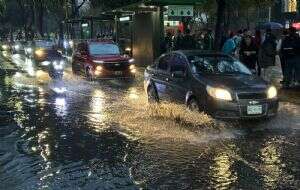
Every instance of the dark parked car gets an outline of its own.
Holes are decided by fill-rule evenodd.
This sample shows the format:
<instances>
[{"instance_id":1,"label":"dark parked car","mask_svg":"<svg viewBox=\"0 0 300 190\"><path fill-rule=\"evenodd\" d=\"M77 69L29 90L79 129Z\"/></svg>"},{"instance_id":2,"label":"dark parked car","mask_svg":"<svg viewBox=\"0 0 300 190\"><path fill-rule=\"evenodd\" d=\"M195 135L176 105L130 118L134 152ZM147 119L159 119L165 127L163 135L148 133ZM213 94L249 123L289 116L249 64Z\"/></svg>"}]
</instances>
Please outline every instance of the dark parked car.
<instances>
[{"instance_id":1,"label":"dark parked car","mask_svg":"<svg viewBox=\"0 0 300 190\"><path fill-rule=\"evenodd\" d=\"M31 52L33 58L37 63L41 63L41 62L45 61L54 56L58 56L58 52L55 48L55 44L53 41L49 40L37 40L33 42ZM29 57L30 57L30 53L28 52L29 53Z\"/></svg>"},{"instance_id":2,"label":"dark parked car","mask_svg":"<svg viewBox=\"0 0 300 190\"><path fill-rule=\"evenodd\" d=\"M268 118L277 114L278 104L277 92L276 88L260 78L252 74L246 66L237 60L227 55L217 53L213 53L198 51L176 51L163 55L157 59L153 65L148 67L145 72L145 80L144 85L150 102L169 101L173 101L185 104L192 110L204 111L216 118L229 119L256 118Z\"/></svg>"},{"instance_id":3,"label":"dark parked car","mask_svg":"<svg viewBox=\"0 0 300 190\"><path fill-rule=\"evenodd\" d=\"M74 74L81 74L85 76L90 80L97 79L97 78L101 79L106 78L134 78L136 70L133 59L129 57L122 54L117 44L111 41L88 41L84 42L78 44L73 56L72 69Z\"/></svg>"}]
</instances>

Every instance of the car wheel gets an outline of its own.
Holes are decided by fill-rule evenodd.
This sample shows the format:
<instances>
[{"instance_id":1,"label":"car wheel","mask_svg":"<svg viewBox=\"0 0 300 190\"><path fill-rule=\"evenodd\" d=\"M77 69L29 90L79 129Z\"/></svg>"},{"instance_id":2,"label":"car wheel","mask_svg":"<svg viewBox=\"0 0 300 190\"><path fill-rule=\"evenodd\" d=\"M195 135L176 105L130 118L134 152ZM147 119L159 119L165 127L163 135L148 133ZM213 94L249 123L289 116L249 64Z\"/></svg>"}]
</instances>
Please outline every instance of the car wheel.
<instances>
[{"instance_id":1,"label":"car wheel","mask_svg":"<svg viewBox=\"0 0 300 190\"><path fill-rule=\"evenodd\" d=\"M188 102L188 104L187 105L189 110L192 111L199 111L200 109L199 110L199 105L198 101L194 98L191 98Z\"/></svg>"},{"instance_id":2,"label":"car wheel","mask_svg":"<svg viewBox=\"0 0 300 190\"><path fill-rule=\"evenodd\" d=\"M86 71L86 77L88 81L93 81L93 77L90 71L90 68L87 68Z\"/></svg>"},{"instance_id":3,"label":"car wheel","mask_svg":"<svg viewBox=\"0 0 300 190\"><path fill-rule=\"evenodd\" d=\"M150 86L148 89L147 95L148 97L148 102L151 103L158 103L159 101L159 97L158 99L157 93L154 87Z\"/></svg>"}]
</instances>

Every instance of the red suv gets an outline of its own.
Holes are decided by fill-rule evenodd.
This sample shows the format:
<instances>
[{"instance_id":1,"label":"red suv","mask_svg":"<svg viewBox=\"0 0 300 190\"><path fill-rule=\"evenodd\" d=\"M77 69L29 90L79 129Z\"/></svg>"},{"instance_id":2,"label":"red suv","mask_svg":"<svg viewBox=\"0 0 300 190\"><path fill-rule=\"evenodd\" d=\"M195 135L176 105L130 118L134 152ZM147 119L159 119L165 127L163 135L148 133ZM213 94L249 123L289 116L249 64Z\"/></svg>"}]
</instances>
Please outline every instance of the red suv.
<instances>
[{"instance_id":1,"label":"red suv","mask_svg":"<svg viewBox=\"0 0 300 190\"><path fill-rule=\"evenodd\" d=\"M99 78L99 79L110 78L132 78L135 76L136 70L133 59L127 56L121 54L119 46L115 43L111 41L89 41L85 42L82 42L78 44L73 56L72 69L74 74L80 74L85 75L87 79L91 80Z\"/></svg>"}]
</instances>

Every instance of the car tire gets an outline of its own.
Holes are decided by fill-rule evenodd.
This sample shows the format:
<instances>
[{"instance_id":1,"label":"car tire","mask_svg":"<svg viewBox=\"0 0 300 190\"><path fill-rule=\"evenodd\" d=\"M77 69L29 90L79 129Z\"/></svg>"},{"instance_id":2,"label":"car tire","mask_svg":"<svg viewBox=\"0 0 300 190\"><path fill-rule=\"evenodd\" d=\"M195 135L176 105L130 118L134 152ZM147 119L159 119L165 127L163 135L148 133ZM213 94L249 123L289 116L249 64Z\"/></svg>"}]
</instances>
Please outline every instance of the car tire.
<instances>
[{"instance_id":1,"label":"car tire","mask_svg":"<svg viewBox=\"0 0 300 190\"><path fill-rule=\"evenodd\" d=\"M199 113L200 110L198 100L197 102L196 98L192 98L188 101L187 106L190 111L198 111Z\"/></svg>"},{"instance_id":2,"label":"car tire","mask_svg":"<svg viewBox=\"0 0 300 190\"><path fill-rule=\"evenodd\" d=\"M159 98L155 89L153 86L149 86L147 92L148 99L148 103L157 103L159 102Z\"/></svg>"}]
</instances>

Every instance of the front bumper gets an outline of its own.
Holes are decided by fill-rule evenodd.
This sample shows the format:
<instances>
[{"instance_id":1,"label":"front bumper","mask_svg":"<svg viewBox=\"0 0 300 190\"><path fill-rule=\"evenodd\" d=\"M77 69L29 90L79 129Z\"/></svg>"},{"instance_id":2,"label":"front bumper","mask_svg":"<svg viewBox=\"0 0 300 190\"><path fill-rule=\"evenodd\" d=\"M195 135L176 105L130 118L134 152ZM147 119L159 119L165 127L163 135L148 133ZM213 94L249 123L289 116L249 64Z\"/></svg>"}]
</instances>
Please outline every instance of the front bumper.
<instances>
[{"instance_id":1,"label":"front bumper","mask_svg":"<svg viewBox=\"0 0 300 190\"><path fill-rule=\"evenodd\" d=\"M107 79L124 78L135 78L135 73L134 73L129 70L115 71L103 70L101 71L94 71L94 78L97 79Z\"/></svg>"},{"instance_id":2,"label":"front bumper","mask_svg":"<svg viewBox=\"0 0 300 190\"><path fill-rule=\"evenodd\" d=\"M252 119L267 118L272 117L277 115L277 114L279 103L278 99L274 99L268 100L270 99L258 100L239 100L230 102L217 100L210 97L208 97L207 105L208 113L212 115L214 117L220 119ZM262 110L262 113L258 114L249 114L248 111L248 106L256 106L254 105L261 106Z\"/></svg>"}]
</instances>

